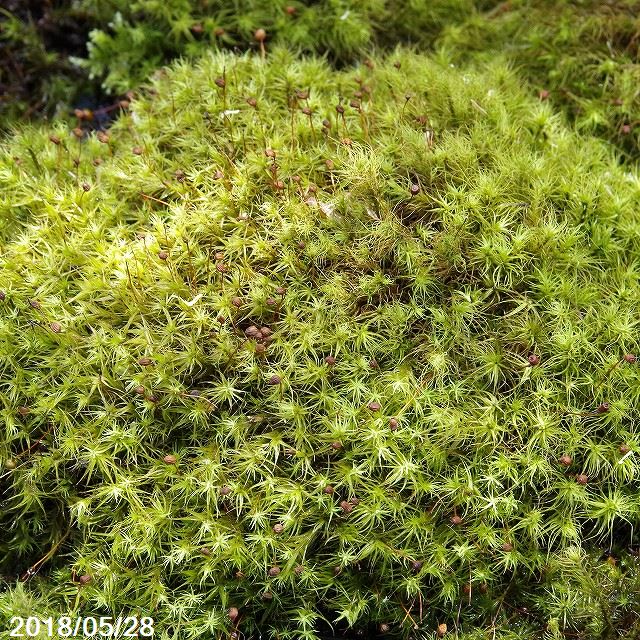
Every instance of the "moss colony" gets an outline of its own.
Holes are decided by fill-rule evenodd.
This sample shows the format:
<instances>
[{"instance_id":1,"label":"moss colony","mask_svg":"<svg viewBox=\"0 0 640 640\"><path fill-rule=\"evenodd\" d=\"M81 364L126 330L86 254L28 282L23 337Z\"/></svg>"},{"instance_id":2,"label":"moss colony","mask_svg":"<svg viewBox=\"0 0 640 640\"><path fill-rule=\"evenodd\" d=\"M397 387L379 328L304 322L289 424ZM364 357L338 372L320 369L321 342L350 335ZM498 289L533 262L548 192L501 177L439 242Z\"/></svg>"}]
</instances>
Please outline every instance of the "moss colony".
<instances>
[{"instance_id":1,"label":"moss colony","mask_svg":"<svg viewBox=\"0 0 640 640\"><path fill-rule=\"evenodd\" d=\"M40 0L5 0L0 15L0 58L8 61L0 66L0 116L13 118L67 113L72 107L95 107L91 102L108 100L97 88L98 80L109 93L123 93L135 87L162 64L178 56L194 57L212 49L260 51L261 43L255 36L260 28L269 46L280 44L300 52L325 54L336 64L350 64L374 42L386 47L414 41L424 47L431 46L444 25L464 22L483 10L493 8L497 0L413 0L399 3L391 0L321 0L305 3L298 0L127 0L58 0L54 3Z\"/></svg>"},{"instance_id":2,"label":"moss colony","mask_svg":"<svg viewBox=\"0 0 640 640\"><path fill-rule=\"evenodd\" d=\"M99 129L122 97L168 60L180 56L192 58L212 49L259 52L262 46L284 45L299 52L324 54L336 66L351 65L374 47L387 50L401 44L443 52L455 62L488 58L503 54L534 91L567 115L580 131L600 136L616 147L625 161L637 161L640 136L640 101L637 90L640 79L640 0L510 0L502 3L497 0L320 0L308 3L291 0L193 0L59 0L54 4L33 0L5 0L9 12L0 12L0 59L11 62L0 66L0 120L41 115L69 116L76 108L94 110L94 123ZM264 43L255 38L259 30L264 31Z\"/></svg>"},{"instance_id":3,"label":"moss colony","mask_svg":"<svg viewBox=\"0 0 640 640\"><path fill-rule=\"evenodd\" d=\"M401 51L343 71L271 47L268 57L214 54L164 70L135 97L109 132L25 127L4 145L0 176L0 325L2 440L0 570L5 576L0 618L7 629L10 615L152 615L159 638L321 638L332 629L361 637L638 638L640 581L635 553L640 500L638 477L638 314L640 267L640 181L601 141L573 133L547 102L531 96L502 58L472 69Z\"/></svg>"},{"instance_id":4,"label":"moss colony","mask_svg":"<svg viewBox=\"0 0 640 640\"><path fill-rule=\"evenodd\" d=\"M640 102L637 87L640 80L640 2L633 0L563 2L545 0L505 2L483 15L473 15L459 24L449 21L438 41L457 61L483 59L504 51L521 76L527 80L542 100L549 100L566 114L579 131L602 137L615 146L623 159L637 162L640 158L639 147Z\"/></svg>"}]
</instances>

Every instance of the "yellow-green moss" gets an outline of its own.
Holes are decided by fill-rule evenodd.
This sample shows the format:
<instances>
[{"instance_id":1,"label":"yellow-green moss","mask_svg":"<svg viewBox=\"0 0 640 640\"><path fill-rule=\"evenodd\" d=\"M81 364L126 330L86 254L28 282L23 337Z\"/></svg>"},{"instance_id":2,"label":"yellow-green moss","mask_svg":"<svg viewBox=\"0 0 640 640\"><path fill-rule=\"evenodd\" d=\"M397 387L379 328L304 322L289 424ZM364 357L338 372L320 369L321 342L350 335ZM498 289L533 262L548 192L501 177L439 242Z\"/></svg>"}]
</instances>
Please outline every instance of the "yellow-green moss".
<instances>
[{"instance_id":1,"label":"yellow-green moss","mask_svg":"<svg viewBox=\"0 0 640 640\"><path fill-rule=\"evenodd\" d=\"M549 632L603 635L612 623L633 627L639 597L630 570L617 566L607 610L586 590L580 572L586 548L634 545L639 511L637 454L623 456L621 445L637 452L638 368L629 356L637 352L640 181L635 172L619 167L605 143L570 132L548 104L531 97L501 58L474 71L401 51L351 71L335 72L325 62L274 49L264 61L258 56L206 55L195 67L183 62L158 74L107 134L78 137L59 123L54 129L25 128L4 145L0 176L0 367L2 491L0 570L10 582L54 549L36 577L0 596L4 617L18 601L20 610L115 615L122 611L152 613L160 638L219 637L234 630L226 611L238 607L237 629L247 637L316 638L325 618L338 628L390 624L395 635L409 637L417 626L428 637L442 623L452 632L514 625L519 638ZM93 579L81 588L72 579L83 574Z\"/></svg>"}]
</instances>

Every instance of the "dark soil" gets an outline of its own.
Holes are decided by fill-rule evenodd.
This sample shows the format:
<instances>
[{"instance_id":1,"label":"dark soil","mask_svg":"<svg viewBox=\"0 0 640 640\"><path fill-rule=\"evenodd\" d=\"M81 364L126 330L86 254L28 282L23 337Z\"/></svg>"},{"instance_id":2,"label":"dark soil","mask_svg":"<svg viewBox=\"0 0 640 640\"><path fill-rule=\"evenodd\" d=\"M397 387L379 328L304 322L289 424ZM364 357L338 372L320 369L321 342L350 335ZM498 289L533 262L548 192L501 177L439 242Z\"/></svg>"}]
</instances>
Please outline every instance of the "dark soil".
<instances>
[{"instance_id":1,"label":"dark soil","mask_svg":"<svg viewBox=\"0 0 640 640\"><path fill-rule=\"evenodd\" d=\"M16 116L26 118L52 115L59 99L76 106L95 109L110 102L97 82L91 82L85 72L71 63L69 56L85 57L89 31L97 26L89 14L81 10L72 10L67 1L41 0L4 0L1 7L19 21L20 26L16 27L13 20L5 14L0 14L0 118ZM82 104L75 104L82 94Z\"/></svg>"}]
</instances>

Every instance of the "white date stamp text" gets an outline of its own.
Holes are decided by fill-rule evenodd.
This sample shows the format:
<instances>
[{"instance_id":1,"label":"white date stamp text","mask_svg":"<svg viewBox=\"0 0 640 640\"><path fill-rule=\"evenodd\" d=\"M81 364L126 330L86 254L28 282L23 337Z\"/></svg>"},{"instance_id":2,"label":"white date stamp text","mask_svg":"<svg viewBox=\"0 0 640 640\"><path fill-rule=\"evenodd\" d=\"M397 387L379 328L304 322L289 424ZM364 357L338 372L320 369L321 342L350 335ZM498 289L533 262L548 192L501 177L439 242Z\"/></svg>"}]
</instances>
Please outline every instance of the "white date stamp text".
<instances>
[{"instance_id":1,"label":"white date stamp text","mask_svg":"<svg viewBox=\"0 0 640 640\"><path fill-rule=\"evenodd\" d=\"M154 623L153 618L132 616L124 617L115 617L106 616L96 617L92 616L74 617L66 616L42 618L31 616L26 618L15 616L10 620L10 627L9 638L29 638L45 636L55 638L111 638L115 640L119 638L138 637L152 637L154 632Z\"/></svg>"}]
</instances>

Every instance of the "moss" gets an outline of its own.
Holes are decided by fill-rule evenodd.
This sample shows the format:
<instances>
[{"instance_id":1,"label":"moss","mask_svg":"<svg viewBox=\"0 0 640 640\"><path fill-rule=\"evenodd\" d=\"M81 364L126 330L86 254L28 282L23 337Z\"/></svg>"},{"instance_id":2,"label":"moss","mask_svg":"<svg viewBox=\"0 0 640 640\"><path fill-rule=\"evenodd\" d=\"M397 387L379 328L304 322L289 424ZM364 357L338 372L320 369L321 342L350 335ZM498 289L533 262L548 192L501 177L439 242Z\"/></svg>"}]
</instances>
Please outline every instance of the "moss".
<instances>
[{"instance_id":1,"label":"moss","mask_svg":"<svg viewBox=\"0 0 640 640\"><path fill-rule=\"evenodd\" d=\"M638 162L640 107L636 89L640 72L638 43L640 3L635 0L556 2L541 0L533 2L524 1L506 2L481 16L474 16L463 23L451 23L445 26L439 44L459 62L471 59L477 60L494 55L496 51L506 55L542 100L549 100L555 108L566 113L579 131L600 136L610 142L620 151L623 159Z\"/></svg>"},{"instance_id":2,"label":"moss","mask_svg":"<svg viewBox=\"0 0 640 640\"><path fill-rule=\"evenodd\" d=\"M353 630L388 624L399 637L447 624L448 633L504 627L504 637L539 637L542 631L571 634L633 628L638 601L634 558L627 555L606 607L584 596L577 616L565 604L582 587L579 573L571 583L567 567L580 568L585 549L633 545L639 509L636 455L621 455L621 445L637 450L638 368L626 355L638 353L638 176L620 167L604 142L572 132L546 102L532 98L504 59L464 69L401 50L352 70L336 71L319 58L301 60L283 49L270 48L268 56L208 54L195 66L182 61L156 75L107 134L24 126L5 142L0 168L0 314L3 510L0 516L0 570L7 578L40 574L0 595L1 612L150 613L165 638L240 631L247 636L318 638L325 621Z\"/></svg>"},{"instance_id":3,"label":"moss","mask_svg":"<svg viewBox=\"0 0 640 640\"><path fill-rule=\"evenodd\" d=\"M534 93L565 113L581 132L598 135L615 146L625 161L638 161L640 111L636 88L638 81L638 12L640 4L637 0L554 2L547 0L521 0L513 1L429 0L357 2L352 1L304 3L280 1L265 3L248 0L230 4L216 0L158 2L154 0L92 0L80 3L67 0L42 13L39 3L28 13L24 7L4 15L4 33L0 41L4 56L11 64L0 66L0 86L4 86L4 116L65 113L85 94L82 107L105 107L107 101L95 85L102 82L103 90L118 95L135 88L160 66L176 56L195 57L211 49L260 50L261 44L255 38L256 30L264 30L266 48L283 45L300 52L325 54L335 67L349 65L380 49L389 50L399 44L412 44L423 52L436 46L457 62L489 59L499 53L507 56Z\"/></svg>"},{"instance_id":4,"label":"moss","mask_svg":"<svg viewBox=\"0 0 640 640\"><path fill-rule=\"evenodd\" d=\"M336 65L350 64L373 46L393 47L399 43L416 42L423 48L431 45L444 25L463 22L480 10L493 6L495 2L464 0L415 0L399 3L386 0L371 0L364 2L349 0L315 2L311 3L283 0L272 2L259 2L247 0L231 4L218 0L202 0L198 2L142 0L133 3L120 0L97 0L96 4L103 8L108 7L114 16L107 27L101 26L92 33L89 48L88 68L104 80L107 87L121 92L133 88L162 62L177 55L191 56L215 48L260 50L260 45L255 36L257 30L264 30L267 47L282 45L300 52L325 54Z\"/></svg>"},{"instance_id":5,"label":"moss","mask_svg":"<svg viewBox=\"0 0 640 640\"><path fill-rule=\"evenodd\" d=\"M488 3L469 0L412 1L400 5L383 0L360 2L348 0L307 3L281 0L274 2L203 0L197 2L144 0L64 0L44 6L42 2L10 0L0 15L0 51L7 63L0 65L0 117L8 121L20 117L61 115L75 107L105 108L110 99L96 86L102 83L103 90L113 95L123 94L139 85L156 69L175 57L194 57L212 49L259 50L260 45L255 36L258 30L264 31L266 48L283 44L300 52L325 54L338 66L352 63L376 42L386 46L412 41L428 47L445 24L462 21Z\"/></svg>"}]
</instances>

